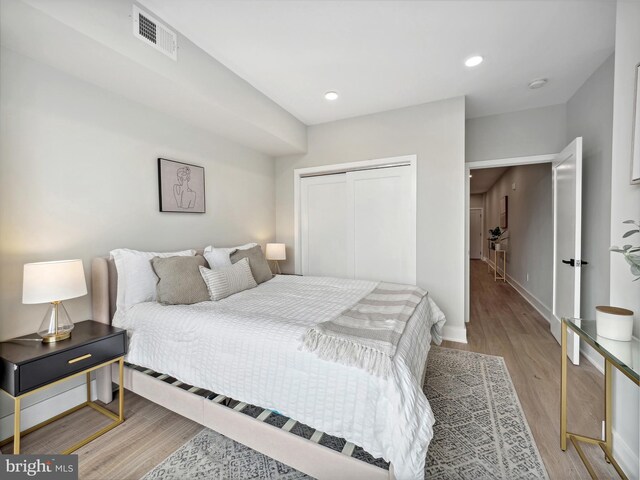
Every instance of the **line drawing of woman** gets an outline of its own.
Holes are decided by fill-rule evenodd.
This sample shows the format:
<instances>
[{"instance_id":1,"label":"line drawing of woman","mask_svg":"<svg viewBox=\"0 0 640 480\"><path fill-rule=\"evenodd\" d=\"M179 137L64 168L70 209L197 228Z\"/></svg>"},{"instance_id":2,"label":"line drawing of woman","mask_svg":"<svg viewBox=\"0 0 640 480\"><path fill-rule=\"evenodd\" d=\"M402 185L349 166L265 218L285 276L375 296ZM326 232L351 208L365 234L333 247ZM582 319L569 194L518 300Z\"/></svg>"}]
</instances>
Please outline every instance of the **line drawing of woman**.
<instances>
[{"instance_id":1,"label":"line drawing of woman","mask_svg":"<svg viewBox=\"0 0 640 480\"><path fill-rule=\"evenodd\" d=\"M173 185L173 191L177 206L183 209L193 209L195 205L197 193L190 189L189 183L191 179L191 170L188 166L178 168L176 174L178 183Z\"/></svg>"}]
</instances>

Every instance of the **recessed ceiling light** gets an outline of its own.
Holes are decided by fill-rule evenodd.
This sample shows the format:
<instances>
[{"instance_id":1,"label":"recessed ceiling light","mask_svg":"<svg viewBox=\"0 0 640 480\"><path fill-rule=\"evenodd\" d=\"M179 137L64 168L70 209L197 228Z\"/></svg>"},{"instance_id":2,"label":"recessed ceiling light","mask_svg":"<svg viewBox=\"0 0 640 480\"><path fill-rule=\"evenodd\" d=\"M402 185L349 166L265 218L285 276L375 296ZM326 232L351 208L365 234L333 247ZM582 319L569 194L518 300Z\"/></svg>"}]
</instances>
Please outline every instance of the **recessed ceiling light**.
<instances>
[{"instance_id":1,"label":"recessed ceiling light","mask_svg":"<svg viewBox=\"0 0 640 480\"><path fill-rule=\"evenodd\" d=\"M484 60L482 56L477 55L475 56L469 57L469 58L465 60L465 65L468 67L474 67L480 65L483 61Z\"/></svg>"},{"instance_id":2,"label":"recessed ceiling light","mask_svg":"<svg viewBox=\"0 0 640 480\"><path fill-rule=\"evenodd\" d=\"M547 84L548 83L548 79L544 78L540 78L532 81L528 84L528 88L531 89L537 89L541 88Z\"/></svg>"},{"instance_id":3,"label":"recessed ceiling light","mask_svg":"<svg viewBox=\"0 0 640 480\"><path fill-rule=\"evenodd\" d=\"M333 91L329 91L324 94L324 97L326 100L333 101L338 99L339 95L337 92Z\"/></svg>"}]
</instances>

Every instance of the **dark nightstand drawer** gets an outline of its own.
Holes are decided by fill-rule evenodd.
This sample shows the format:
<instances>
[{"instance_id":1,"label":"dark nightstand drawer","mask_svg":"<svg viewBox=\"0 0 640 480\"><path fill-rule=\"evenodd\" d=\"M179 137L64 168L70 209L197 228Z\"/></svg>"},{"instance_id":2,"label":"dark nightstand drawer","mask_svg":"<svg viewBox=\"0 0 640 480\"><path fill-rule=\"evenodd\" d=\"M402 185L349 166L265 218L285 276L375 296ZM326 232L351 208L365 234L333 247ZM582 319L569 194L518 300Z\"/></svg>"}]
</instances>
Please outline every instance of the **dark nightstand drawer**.
<instances>
[{"instance_id":1,"label":"dark nightstand drawer","mask_svg":"<svg viewBox=\"0 0 640 480\"><path fill-rule=\"evenodd\" d=\"M19 391L22 393L91 367L97 365L126 353L125 336L124 331L123 334L105 338L74 348L23 364L19 366Z\"/></svg>"}]
</instances>

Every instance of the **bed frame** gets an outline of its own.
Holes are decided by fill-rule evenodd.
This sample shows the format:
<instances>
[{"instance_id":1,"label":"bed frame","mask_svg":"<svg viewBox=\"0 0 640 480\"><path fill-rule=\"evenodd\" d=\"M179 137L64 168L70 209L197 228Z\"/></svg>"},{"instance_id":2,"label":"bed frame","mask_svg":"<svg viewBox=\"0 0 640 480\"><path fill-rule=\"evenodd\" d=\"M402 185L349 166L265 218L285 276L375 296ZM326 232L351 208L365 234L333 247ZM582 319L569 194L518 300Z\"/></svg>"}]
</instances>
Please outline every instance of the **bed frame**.
<instances>
[{"instance_id":1,"label":"bed frame","mask_svg":"<svg viewBox=\"0 0 640 480\"><path fill-rule=\"evenodd\" d=\"M394 480L393 465L388 470L355 458L350 453L343 453L324 446L311 439L307 439L248 415L228 406L172 385L131 366L124 366L124 387L129 390L147 399L296 469L318 479ZM111 325L116 302L117 273L113 259L98 257L92 261L92 298L93 320ZM112 382L119 383L118 370L108 366L97 371L97 398L106 403L111 402L113 397Z\"/></svg>"}]
</instances>

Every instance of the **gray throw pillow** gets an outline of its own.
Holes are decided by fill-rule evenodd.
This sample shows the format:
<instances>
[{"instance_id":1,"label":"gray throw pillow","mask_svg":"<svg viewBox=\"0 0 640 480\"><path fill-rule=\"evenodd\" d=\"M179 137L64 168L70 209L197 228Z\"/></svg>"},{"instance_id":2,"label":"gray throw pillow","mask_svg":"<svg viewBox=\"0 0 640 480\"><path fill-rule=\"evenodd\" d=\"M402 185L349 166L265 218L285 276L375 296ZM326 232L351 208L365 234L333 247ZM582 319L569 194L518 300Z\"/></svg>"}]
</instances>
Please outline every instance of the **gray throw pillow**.
<instances>
[{"instance_id":1,"label":"gray throw pillow","mask_svg":"<svg viewBox=\"0 0 640 480\"><path fill-rule=\"evenodd\" d=\"M229 256L233 265L243 258L247 258L248 259L252 274L256 282L260 284L269 280L273 277L270 267L262 251L261 247L258 245L248 249L237 250Z\"/></svg>"},{"instance_id":2,"label":"gray throw pillow","mask_svg":"<svg viewBox=\"0 0 640 480\"><path fill-rule=\"evenodd\" d=\"M207 287L199 271L199 267L207 265L206 260L200 255L185 257L154 257L151 261L152 266L159 279L156 289L158 302L167 305L192 304L210 300Z\"/></svg>"}]
</instances>

